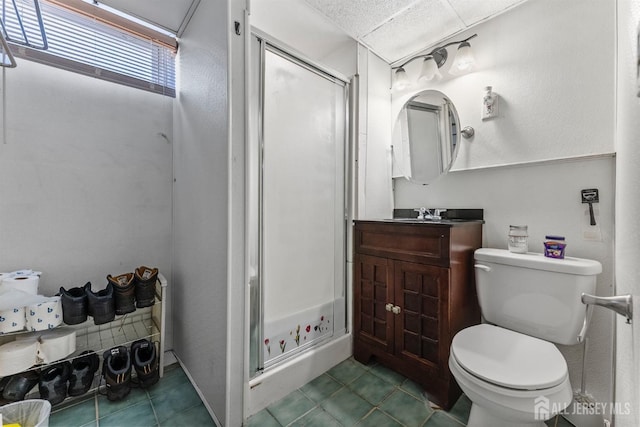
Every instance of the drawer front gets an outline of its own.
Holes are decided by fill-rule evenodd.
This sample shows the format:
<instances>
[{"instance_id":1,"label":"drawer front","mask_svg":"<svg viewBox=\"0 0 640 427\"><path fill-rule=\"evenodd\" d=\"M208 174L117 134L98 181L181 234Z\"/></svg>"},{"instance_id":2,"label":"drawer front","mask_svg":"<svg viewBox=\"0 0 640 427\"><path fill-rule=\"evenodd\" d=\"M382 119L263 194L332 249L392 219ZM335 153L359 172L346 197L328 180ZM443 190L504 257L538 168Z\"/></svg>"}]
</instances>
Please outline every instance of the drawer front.
<instances>
[{"instance_id":1,"label":"drawer front","mask_svg":"<svg viewBox=\"0 0 640 427\"><path fill-rule=\"evenodd\" d=\"M398 260L429 264L445 267L449 266L450 227L436 225L356 222L355 231L355 249L356 253L385 257Z\"/></svg>"}]
</instances>

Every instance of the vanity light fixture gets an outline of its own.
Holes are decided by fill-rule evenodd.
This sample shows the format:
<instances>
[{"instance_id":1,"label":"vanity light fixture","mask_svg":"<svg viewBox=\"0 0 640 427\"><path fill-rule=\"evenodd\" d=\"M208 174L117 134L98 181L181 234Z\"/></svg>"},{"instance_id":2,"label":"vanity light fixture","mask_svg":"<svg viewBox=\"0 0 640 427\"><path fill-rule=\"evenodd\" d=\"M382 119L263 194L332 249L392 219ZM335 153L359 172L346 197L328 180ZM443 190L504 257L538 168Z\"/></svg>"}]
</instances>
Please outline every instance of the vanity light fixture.
<instances>
[{"instance_id":1,"label":"vanity light fixture","mask_svg":"<svg viewBox=\"0 0 640 427\"><path fill-rule=\"evenodd\" d=\"M478 35L474 34L463 40L450 42L442 46L434 48L430 53L416 56L410 58L399 66L395 67L393 88L395 90L401 90L405 88L409 85L409 79L404 67L411 62L419 58L423 58L422 68L417 80L421 82L442 78L439 70L446 62L448 58L448 52L446 48L453 45L458 45L457 53L450 71L451 74L456 75L462 74L471 71L474 66L474 60L469 41Z\"/></svg>"}]
</instances>

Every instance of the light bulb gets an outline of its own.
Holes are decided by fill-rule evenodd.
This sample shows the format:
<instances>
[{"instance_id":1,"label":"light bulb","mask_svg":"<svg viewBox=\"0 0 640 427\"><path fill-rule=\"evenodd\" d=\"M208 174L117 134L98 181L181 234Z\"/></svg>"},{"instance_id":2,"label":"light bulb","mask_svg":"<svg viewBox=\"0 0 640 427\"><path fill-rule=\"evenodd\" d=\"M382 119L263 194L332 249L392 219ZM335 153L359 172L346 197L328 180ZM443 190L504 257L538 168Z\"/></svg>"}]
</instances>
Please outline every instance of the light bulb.
<instances>
[{"instance_id":1,"label":"light bulb","mask_svg":"<svg viewBox=\"0 0 640 427\"><path fill-rule=\"evenodd\" d=\"M438 79L442 77L440 73L437 65L433 57L428 57L424 59L422 66L421 72L418 78L418 82L423 82L430 81L434 79Z\"/></svg>"},{"instance_id":2,"label":"light bulb","mask_svg":"<svg viewBox=\"0 0 640 427\"><path fill-rule=\"evenodd\" d=\"M470 71L474 68L475 62L470 46L469 42L463 42L459 45L454 62L450 70L451 74L457 75L465 73Z\"/></svg>"},{"instance_id":3,"label":"light bulb","mask_svg":"<svg viewBox=\"0 0 640 427\"><path fill-rule=\"evenodd\" d=\"M402 90L408 87L409 85L409 81L408 77L404 68L400 67L395 72L394 79L393 88L397 90Z\"/></svg>"}]
</instances>

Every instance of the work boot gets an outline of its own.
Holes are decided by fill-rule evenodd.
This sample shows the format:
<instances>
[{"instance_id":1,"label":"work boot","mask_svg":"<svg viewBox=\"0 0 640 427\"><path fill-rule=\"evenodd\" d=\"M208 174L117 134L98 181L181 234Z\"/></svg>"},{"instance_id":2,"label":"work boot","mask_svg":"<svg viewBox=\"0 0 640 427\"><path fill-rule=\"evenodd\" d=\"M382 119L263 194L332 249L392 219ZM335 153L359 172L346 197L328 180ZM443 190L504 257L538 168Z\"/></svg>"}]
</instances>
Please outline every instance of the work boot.
<instances>
[{"instance_id":1,"label":"work boot","mask_svg":"<svg viewBox=\"0 0 640 427\"><path fill-rule=\"evenodd\" d=\"M158 363L158 359L155 345L146 339L141 339L133 343L131 347L131 353L134 367L137 374L138 383L141 388L147 388L158 382L159 378Z\"/></svg>"},{"instance_id":2,"label":"work boot","mask_svg":"<svg viewBox=\"0 0 640 427\"><path fill-rule=\"evenodd\" d=\"M134 273L126 273L114 277L110 275L107 276L108 282L112 284L114 290L115 302L115 313L119 315L130 313L136 310L135 303L135 288Z\"/></svg>"},{"instance_id":3,"label":"work boot","mask_svg":"<svg viewBox=\"0 0 640 427\"><path fill-rule=\"evenodd\" d=\"M69 396L79 396L85 394L91 387L95 374L99 367L100 363L99 357L95 352L87 350L81 353L80 356L72 360L71 365L71 371L69 381L68 392Z\"/></svg>"},{"instance_id":4,"label":"work boot","mask_svg":"<svg viewBox=\"0 0 640 427\"><path fill-rule=\"evenodd\" d=\"M131 386L131 360L129 350L124 346L118 346L106 351L103 356L103 365L102 374L105 379L108 400L113 401L121 400L129 394Z\"/></svg>"},{"instance_id":5,"label":"work boot","mask_svg":"<svg viewBox=\"0 0 640 427\"><path fill-rule=\"evenodd\" d=\"M61 286L60 291L63 313L63 321L68 325L73 325L85 322L87 320L88 308L88 302L86 293L84 288L76 287L66 290Z\"/></svg>"},{"instance_id":6,"label":"work boot","mask_svg":"<svg viewBox=\"0 0 640 427\"><path fill-rule=\"evenodd\" d=\"M141 308L154 305L155 299L155 287L158 275L158 269L141 266L135 270L135 281L136 307Z\"/></svg>"},{"instance_id":7,"label":"work boot","mask_svg":"<svg viewBox=\"0 0 640 427\"><path fill-rule=\"evenodd\" d=\"M87 295L88 303L88 313L93 317L95 325L98 325L110 322L115 319L115 303L112 283L108 283L105 289L102 290L95 293L91 290L91 283L88 281L84 288Z\"/></svg>"}]
</instances>

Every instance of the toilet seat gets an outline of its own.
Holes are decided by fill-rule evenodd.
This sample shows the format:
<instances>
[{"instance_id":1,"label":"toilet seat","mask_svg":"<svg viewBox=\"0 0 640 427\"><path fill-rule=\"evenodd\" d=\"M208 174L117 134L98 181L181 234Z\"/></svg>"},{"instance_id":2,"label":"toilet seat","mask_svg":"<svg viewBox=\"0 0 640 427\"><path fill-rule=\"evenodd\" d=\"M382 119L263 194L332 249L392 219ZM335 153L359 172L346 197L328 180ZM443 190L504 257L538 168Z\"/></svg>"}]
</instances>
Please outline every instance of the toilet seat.
<instances>
[{"instance_id":1,"label":"toilet seat","mask_svg":"<svg viewBox=\"0 0 640 427\"><path fill-rule=\"evenodd\" d=\"M451 354L462 368L470 374L492 384L502 387L519 390L541 390L553 387L565 381L568 376L566 361L557 348L549 342L499 327L487 324L481 324L464 329L454 336L451 347Z\"/></svg>"}]
</instances>

